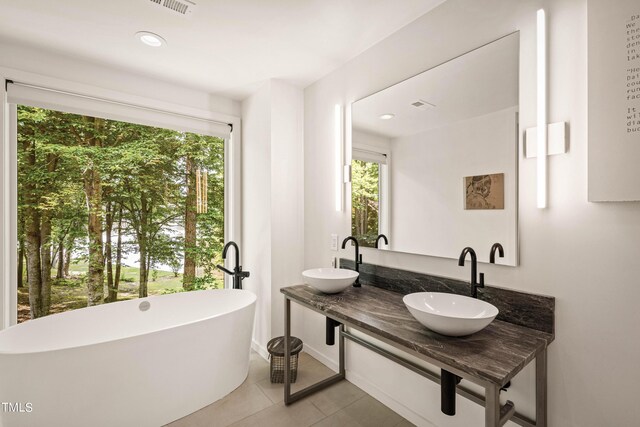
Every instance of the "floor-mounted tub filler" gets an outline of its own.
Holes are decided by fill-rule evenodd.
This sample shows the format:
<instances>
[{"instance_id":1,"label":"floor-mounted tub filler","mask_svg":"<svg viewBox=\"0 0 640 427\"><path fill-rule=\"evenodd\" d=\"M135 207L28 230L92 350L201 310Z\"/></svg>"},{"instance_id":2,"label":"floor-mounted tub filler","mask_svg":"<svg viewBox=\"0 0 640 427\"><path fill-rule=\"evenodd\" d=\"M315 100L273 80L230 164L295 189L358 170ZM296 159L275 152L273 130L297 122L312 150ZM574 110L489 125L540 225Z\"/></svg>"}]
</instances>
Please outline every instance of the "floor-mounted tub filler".
<instances>
[{"instance_id":1,"label":"floor-mounted tub filler","mask_svg":"<svg viewBox=\"0 0 640 427\"><path fill-rule=\"evenodd\" d=\"M171 294L96 306L54 315L26 322L0 332L0 402L0 427L18 426L160 426L189 414L221 398L242 384L248 373L256 297L251 291L226 289Z\"/></svg>"}]
</instances>

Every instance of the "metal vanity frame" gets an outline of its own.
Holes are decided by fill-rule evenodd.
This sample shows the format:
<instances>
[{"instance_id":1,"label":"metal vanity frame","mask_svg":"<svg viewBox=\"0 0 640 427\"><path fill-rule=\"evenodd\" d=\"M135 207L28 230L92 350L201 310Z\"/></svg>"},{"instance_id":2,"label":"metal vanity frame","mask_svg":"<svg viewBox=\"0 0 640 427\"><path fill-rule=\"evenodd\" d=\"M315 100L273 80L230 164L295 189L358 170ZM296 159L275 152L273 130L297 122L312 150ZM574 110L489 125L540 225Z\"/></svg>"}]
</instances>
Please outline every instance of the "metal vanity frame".
<instances>
[{"instance_id":1,"label":"metal vanity frame","mask_svg":"<svg viewBox=\"0 0 640 427\"><path fill-rule=\"evenodd\" d=\"M547 349L546 345L535 354L536 372L535 388L536 410L536 420L534 421L515 411L514 403L508 400L505 405L501 405L499 397L500 391L504 384L499 385L477 377L441 362L376 334L368 330L364 330L349 322L327 314L327 313L301 301L294 300L299 304L339 323L339 366L338 373L317 383L291 394L291 381L290 376L291 362L290 358L291 346L291 297L284 295L285 300L284 349L284 403L288 405L313 393L345 379L345 338L349 340L371 350L380 355L403 366L408 369L439 384L441 380L440 376L429 371L411 361L405 359L350 333L345 327L352 328L414 356L439 368L448 371L485 389L484 396L460 386L455 388L458 394L476 403L485 407L485 427L501 427L509 420L523 427L547 427Z\"/></svg>"}]
</instances>

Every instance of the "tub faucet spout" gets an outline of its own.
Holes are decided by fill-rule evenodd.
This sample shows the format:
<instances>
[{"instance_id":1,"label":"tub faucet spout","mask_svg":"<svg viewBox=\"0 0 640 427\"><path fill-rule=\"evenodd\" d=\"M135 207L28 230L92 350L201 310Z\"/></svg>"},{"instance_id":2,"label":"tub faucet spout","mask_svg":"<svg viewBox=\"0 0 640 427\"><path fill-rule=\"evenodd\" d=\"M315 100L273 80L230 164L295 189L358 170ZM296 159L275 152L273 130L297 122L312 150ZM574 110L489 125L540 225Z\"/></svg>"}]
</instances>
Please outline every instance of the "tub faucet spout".
<instances>
[{"instance_id":1,"label":"tub faucet spout","mask_svg":"<svg viewBox=\"0 0 640 427\"><path fill-rule=\"evenodd\" d=\"M230 241L224 246L222 254L222 259L225 261L229 247L233 246L235 249L235 266L232 272L228 269L221 265L217 265L216 267L227 274L233 276L233 289L242 289L242 280L250 276L250 272L242 270L242 266L240 264L240 253L237 243Z\"/></svg>"}]
</instances>

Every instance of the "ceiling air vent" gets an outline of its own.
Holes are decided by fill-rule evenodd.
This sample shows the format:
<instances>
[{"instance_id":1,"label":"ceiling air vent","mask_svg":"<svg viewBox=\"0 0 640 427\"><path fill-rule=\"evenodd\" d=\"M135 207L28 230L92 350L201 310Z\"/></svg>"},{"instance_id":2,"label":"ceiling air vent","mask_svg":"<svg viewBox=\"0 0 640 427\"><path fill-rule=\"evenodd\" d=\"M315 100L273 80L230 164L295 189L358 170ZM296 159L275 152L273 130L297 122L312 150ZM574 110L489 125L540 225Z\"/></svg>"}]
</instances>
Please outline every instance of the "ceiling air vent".
<instances>
[{"instance_id":1,"label":"ceiling air vent","mask_svg":"<svg viewBox=\"0 0 640 427\"><path fill-rule=\"evenodd\" d=\"M184 16L189 16L193 11L196 5L197 4L189 0L150 0L151 2L163 7L165 10L174 12L180 14Z\"/></svg>"},{"instance_id":2,"label":"ceiling air vent","mask_svg":"<svg viewBox=\"0 0 640 427\"><path fill-rule=\"evenodd\" d=\"M435 105L425 101L421 100L417 100L416 102L411 103L411 105L421 110L427 110L435 107Z\"/></svg>"}]
</instances>

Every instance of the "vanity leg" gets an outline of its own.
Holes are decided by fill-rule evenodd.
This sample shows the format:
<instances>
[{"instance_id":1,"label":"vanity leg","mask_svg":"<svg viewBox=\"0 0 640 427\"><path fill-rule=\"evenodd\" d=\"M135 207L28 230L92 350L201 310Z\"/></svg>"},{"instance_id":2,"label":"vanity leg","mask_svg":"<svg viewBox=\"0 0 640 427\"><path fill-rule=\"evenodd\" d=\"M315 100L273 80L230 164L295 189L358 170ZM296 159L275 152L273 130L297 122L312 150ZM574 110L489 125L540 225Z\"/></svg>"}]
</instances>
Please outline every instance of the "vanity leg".
<instances>
[{"instance_id":1,"label":"vanity leg","mask_svg":"<svg viewBox=\"0 0 640 427\"><path fill-rule=\"evenodd\" d=\"M340 332L339 344L339 372L329 377L298 391L291 393L291 380L290 375L291 363L290 359L291 349L291 300L285 296L284 341L284 401L285 405L291 404L305 397L330 386L344 379L345 379L345 357L344 353L345 341L343 334ZM344 331L344 325L340 325L340 331Z\"/></svg>"},{"instance_id":2,"label":"vanity leg","mask_svg":"<svg viewBox=\"0 0 640 427\"><path fill-rule=\"evenodd\" d=\"M342 323L339 327L339 334L338 332L339 338L339 374L345 379L345 339L344 335L345 327Z\"/></svg>"},{"instance_id":3,"label":"vanity leg","mask_svg":"<svg viewBox=\"0 0 640 427\"><path fill-rule=\"evenodd\" d=\"M500 388L494 384L486 385L485 392L485 427L500 427L500 405L499 396Z\"/></svg>"},{"instance_id":4,"label":"vanity leg","mask_svg":"<svg viewBox=\"0 0 640 427\"><path fill-rule=\"evenodd\" d=\"M536 356L536 427L547 427L547 351L545 349Z\"/></svg>"},{"instance_id":5,"label":"vanity leg","mask_svg":"<svg viewBox=\"0 0 640 427\"><path fill-rule=\"evenodd\" d=\"M290 401L291 395L290 372L290 333L291 335L290 326L290 321L291 307L290 300L285 297L285 308L284 331L284 398L285 406L293 402Z\"/></svg>"}]
</instances>

